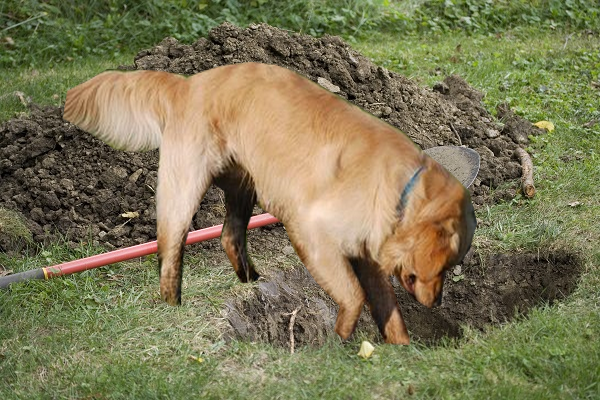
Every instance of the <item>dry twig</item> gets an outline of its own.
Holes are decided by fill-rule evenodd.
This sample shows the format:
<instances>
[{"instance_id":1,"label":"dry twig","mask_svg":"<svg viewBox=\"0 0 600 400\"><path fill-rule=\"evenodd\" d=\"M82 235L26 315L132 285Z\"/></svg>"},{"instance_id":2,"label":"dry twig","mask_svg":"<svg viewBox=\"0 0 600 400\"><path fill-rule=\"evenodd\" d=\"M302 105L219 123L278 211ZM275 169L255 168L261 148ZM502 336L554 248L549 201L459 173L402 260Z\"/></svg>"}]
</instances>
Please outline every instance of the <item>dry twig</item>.
<instances>
[{"instance_id":1,"label":"dry twig","mask_svg":"<svg viewBox=\"0 0 600 400\"><path fill-rule=\"evenodd\" d=\"M0 95L0 100L2 100L9 97L14 96L18 98L23 106L27 108L28 107L29 107L32 101L31 98L24 93L20 91L13 91L15 92L8 93L1 96Z\"/></svg>"},{"instance_id":2,"label":"dry twig","mask_svg":"<svg viewBox=\"0 0 600 400\"><path fill-rule=\"evenodd\" d=\"M302 306L300 306L290 313L284 314L285 315L291 315L290 320L288 328L290 333L290 353L294 355L295 346L295 342L293 330L295 322L296 316L301 307Z\"/></svg>"},{"instance_id":3,"label":"dry twig","mask_svg":"<svg viewBox=\"0 0 600 400\"><path fill-rule=\"evenodd\" d=\"M462 142L461 138L459 134L452 123L450 123L450 126L451 130L456 136L458 140L459 145L461 146L463 145Z\"/></svg>"},{"instance_id":4,"label":"dry twig","mask_svg":"<svg viewBox=\"0 0 600 400\"><path fill-rule=\"evenodd\" d=\"M533 180L533 165L530 157L528 153L522 148L518 147L516 151L520 159L522 168L522 188L524 195L528 198L534 197L536 191Z\"/></svg>"}]
</instances>

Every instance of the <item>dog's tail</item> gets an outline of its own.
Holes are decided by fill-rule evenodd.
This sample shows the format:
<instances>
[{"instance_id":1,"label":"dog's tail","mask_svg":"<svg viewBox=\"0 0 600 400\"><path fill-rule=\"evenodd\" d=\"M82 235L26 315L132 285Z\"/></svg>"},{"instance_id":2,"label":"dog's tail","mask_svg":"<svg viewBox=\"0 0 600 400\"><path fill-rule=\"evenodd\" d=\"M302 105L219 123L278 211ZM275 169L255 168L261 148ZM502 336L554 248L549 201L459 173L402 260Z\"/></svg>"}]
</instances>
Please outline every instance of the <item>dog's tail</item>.
<instances>
[{"instance_id":1,"label":"dog's tail","mask_svg":"<svg viewBox=\"0 0 600 400\"><path fill-rule=\"evenodd\" d=\"M142 71L128 72L110 71L101 74L67 92L63 118L95 136L117 149L129 151L144 151L159 148L161 141L161 137L170 109L169 94L174 92L173 87L183 77L158 71Z\"/></svg>"}]
</instances>

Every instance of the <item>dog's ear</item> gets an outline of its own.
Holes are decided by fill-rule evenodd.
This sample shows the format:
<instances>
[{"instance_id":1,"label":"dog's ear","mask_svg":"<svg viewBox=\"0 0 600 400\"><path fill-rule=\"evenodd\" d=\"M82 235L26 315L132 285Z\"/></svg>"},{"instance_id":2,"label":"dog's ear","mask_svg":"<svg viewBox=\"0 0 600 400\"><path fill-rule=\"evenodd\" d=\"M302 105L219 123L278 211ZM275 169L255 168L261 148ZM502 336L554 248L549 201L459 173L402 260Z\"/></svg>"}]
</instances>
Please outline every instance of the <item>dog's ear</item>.
<instances>
[{"instance_id":1,"label":"dog's ear","mask_svg":"<svg viewBox=\"0 0 600 400\"><path fill-rule=\"evenodd\" d=\"M378 257L378 262L387 275L391 275L401 270L402 266L410 266L414 264L413 255L413 251L415 236L412 236L401 229L397 229L384 243Z\"/></svg>"},{"instance_id":2,"label":"dog's ear","mask_svg":"<svg viewBox=\"0 0 600 400\"><path fill-rule=\"evenodd\" d=\"M164 83L165 79L170 77L154 71L144 71L128 72L110 71L99 75L92 79L68 91L65 104L63 118L97 137L101 140L118 149L129 151L144 151L158 148L161 142L161 135L164 127L166 116L161 97L166 95L165 91L169 89Z\"/></svg>"},{"instance_id":3,"label":"dog's ear","mask_svg":"<svg viewBox=\"0 0 600 400\"><path fill-rule=\"evenodd\" d=\"M446 247L455 257L454 262L459 264L468 251L472 242L476 225L476 220L470 200L467 197L464 202L466 206L462 210L460 217L451 217L439 223L440 229L440 236L444 238L443 243L448 247Z\"/></svg>"},{"instance_id":4,"label":"dog's ear","mask_svg":"<svg viewBox=\"0 0 600 400\"><path fill-rule=\"evenodd\" d=\"M449 218L439 223L440 231L440 238L450 251L453 254L459 254L460 250L461 241L460 237L460 233L458 229L458 221L454 218Z\"/></svg>"}]
</instances>

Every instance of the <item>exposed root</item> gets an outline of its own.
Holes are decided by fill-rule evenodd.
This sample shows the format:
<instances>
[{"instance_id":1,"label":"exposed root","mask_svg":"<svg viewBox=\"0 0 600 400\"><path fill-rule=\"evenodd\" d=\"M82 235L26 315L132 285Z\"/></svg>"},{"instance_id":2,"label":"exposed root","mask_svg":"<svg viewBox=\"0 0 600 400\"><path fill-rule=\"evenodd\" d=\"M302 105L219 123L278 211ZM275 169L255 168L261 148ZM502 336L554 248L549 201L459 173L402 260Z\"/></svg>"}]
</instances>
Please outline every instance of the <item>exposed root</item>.
<instances>
[{"instance_id":1,"label":"exposed root","mask_svg":"<svg viewBox=\"0 0 600 400\"><path fill-rule=\"evenodd\" d=\"M301 307L299 307L290 313L286 314L283 315L291 315L290 320L288 330L289 328L290 340L290 353L294 355L295 347L295 342L293 330L295 322L296 316Z\"/></svg>"},{"instance_id":2,"label":"exposed root","mask_svg":"<svg viewBox=\"0 0 600 400\"><path fill-rule=\"evenodd\" d=\"M458 140L459 146L463 146L463 144L461 138L459 134L452 123L449 124L452 131L455 135Z\"/></svg>"},{"instance_id":3,"label":"exposed root","mask_svg":"<svg viewBox=\"0 0 600 400\"><path fill-rule=\"evenodd\" d=\"M520 159L522 168L522 190L524 194L528 199L534 197L536 191L533 180L533 165L530 157L528 153L522 148L518 147L515 151L516 151Z\"/></svg>"}]
</instances>

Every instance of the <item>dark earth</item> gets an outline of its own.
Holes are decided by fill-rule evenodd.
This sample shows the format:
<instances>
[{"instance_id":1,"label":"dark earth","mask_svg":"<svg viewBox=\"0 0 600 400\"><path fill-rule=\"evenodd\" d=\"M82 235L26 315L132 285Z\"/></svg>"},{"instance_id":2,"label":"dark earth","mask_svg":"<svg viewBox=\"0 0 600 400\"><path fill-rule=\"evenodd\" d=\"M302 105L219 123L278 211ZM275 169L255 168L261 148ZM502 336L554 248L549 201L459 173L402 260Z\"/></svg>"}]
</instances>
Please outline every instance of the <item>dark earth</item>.
<instances>
[{"instance_id":1,"label":"dark earth","mask_svg":"<svg viewBox=\"0 0 600 400\"><path fill-rule=\"evenodd\" d=\"M222 65L252 61L280 65L296 71L403 131L423 149L441 145L464 145L477 151L481 157L481 170L471 189L475 208L518 197L521 167L513 149L528 144L528 137L543 132L517 115L506 105L498 105L496 118L482 106L483 95L458 76L450 76L430 89L421 87L407 78L378 66L335 36L314 37L291 33L263 24L244 29L225 23L191 45L183 44L172 38L166 38L154 48L142 51L135 57L134 64L120 69L154 69L189 75ZM113 249L155 240L155 192L159 152L131 153L116 151L62 119L62 108L33 106L29 115L8 121L0 126L0 207L20 212L36 243L47 243L61 239L74 242L87 241ZM540 303L562 298L573 290L580 268L576 257L562 253L494 255L484 257L472 252L465 260L459 273L448 273L442 308L427 310L396 285L400 304L412 337L431 343L445 336L461 336L461 324L481 329L490 324L502 323ZM320 344L334 332L335 304L316 284L303 267L291 271L266 271L248 299L231 298L224 311L231 326L225 336L289 345L289 312L300 306L293 326L296 345ZM289 251L290 245L283 226L276 225L249 233L250 244L256 253L276 254ZM220 190L212 186L203 200L190 228L197 229L222 223L225 210ZM208 255L223 259L218 239L195 245ZM10 247L0 228L0 252L22 251L22 246ZM374 323L364 314L358 328L374 331Z\"/></svg>"}]
</instances>

